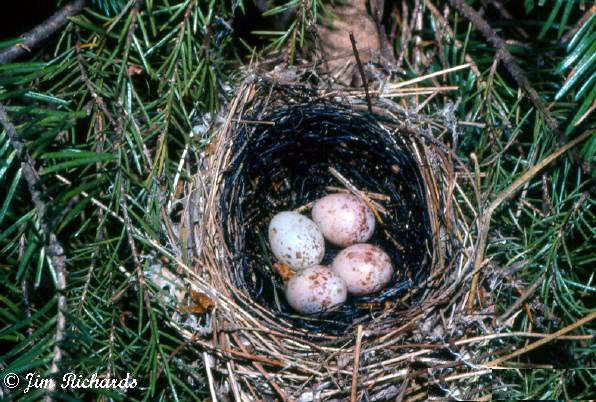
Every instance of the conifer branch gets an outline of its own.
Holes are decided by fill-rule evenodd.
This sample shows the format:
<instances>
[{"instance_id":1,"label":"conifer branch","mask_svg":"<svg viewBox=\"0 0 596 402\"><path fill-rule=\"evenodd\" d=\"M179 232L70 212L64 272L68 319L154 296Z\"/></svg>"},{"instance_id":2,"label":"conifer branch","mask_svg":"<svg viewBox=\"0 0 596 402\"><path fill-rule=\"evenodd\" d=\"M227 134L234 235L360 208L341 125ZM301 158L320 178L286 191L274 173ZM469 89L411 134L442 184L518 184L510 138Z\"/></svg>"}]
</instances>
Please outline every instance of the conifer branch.
<instances>
[{"instance_id":1,"label":"conifer branch","mask_svg":"<svg viewBox=\"0 0 596 402\"><path fill-rule=\"evenodd\" d=\"M520 86L528 96L532 102L544 117L549 128L559 134L559 138L562 139L562 134L559 129L557 121L552 116L542 98L534 88L530 82L524 70L520 67L515 58L507 48L506 42L500 37L496 33L489 24L478 12L468 5L462 0L449 0L452 6L454 7L476 27L485 38L497 51L497 55L503 63L504 66L519 87Z\"/></svg>"}]
</instances>

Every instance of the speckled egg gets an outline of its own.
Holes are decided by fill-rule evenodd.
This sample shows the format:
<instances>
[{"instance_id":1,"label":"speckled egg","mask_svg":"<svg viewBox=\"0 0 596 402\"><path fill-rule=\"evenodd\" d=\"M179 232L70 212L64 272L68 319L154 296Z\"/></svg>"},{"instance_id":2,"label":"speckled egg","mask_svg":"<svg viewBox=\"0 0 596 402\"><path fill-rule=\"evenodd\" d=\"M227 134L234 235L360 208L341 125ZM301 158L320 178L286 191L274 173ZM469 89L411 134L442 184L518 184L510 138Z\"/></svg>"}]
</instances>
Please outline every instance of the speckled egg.
<instances>
[{"instance_id":1,"label":"speckled egg","mask_svg":"<svg viewBox=\"0 0 596 402\"><path fill-rule=\"evenodd\" d=\"M381 249L376 246L368 244L355 244L344 249L336 256L331 266L333 271L343 279L347 286L349 293L356 295L367 295L378 291L385 287L392 279L393 269L390 257Z\"/></svg>"},{"instance_id":2,"label":"speckled egg","mask_svg":"<svg viewBox=\"0 0 596 402\"><path fill-rule=\"evenodd\" d=\"M319 265L315 265L297 273L289 280L285 289L285 295L288 302L293 309L303 314L313 314L327 311L344 303L347 298L347 287L343 280L328 267Z\"/></svg>"},{"instance_id":3,"label":"speckled egg","mask_svg":"<svg viewBox=\"0 0 596 402\"><path fill-rule=\"evenodd\" d=\"M324 257L325 249L324 239L319 229L315 223L307 217L295 212L287 211L278 213L274 216L269 225L268 232L268 236L272 252L279 261L288 265L295 270L300 270L320 263Z\"/></svg>"},{"instance_id":4,"label":"speckled egg","mask_svg":"<svg viewBox=\"0 0 596 402\"><path fill-rule=\"evenodd\" d=\"M375 219L373 213L362 200L352 194L344 193L329 194L315 202L312 209L312 217L326 239L335 245L345 247L353 244L367 241L373 234L375 227Z\"/></svg>"}]
</instances>

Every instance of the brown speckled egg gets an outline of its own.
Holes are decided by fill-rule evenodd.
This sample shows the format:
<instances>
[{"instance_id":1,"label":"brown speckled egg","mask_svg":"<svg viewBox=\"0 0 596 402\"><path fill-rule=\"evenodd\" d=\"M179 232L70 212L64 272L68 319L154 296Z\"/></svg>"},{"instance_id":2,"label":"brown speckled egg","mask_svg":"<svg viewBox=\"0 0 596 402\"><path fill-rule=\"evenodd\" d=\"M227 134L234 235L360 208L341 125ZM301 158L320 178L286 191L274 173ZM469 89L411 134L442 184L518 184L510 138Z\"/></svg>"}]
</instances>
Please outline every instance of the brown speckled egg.
<instances>
[{"instance_id":1,"label":"brown speckled egg","mask_svg":"<svg viewBox=\"0 0 596 402\"><path fill-rule=\"evenodd\" d=\"M356 295L367 295L378 291L385 287L391 280L393 271L392 263L390 258L383 250L376 246L368 244L355 244L344 249L336 256L332 264L332 270L343 279L347 286L349 293Z\"/></svg>"},{"instance_id":2,"label":"brown speckled egg","mask_svg":"<svg viewBox=\"0 0 596 402\"><path fill-rule=\"evenodd\" d=\"M375 219L373 214L364 202L356 196L346 193L336 193L324 197L320 199L313 205L312 212L312 216L314 221L320 229L324 237L330 242L338 246L345 247L357 243L365 242L372 236L375 226Z\"/></svg>"},{"instance_id":3,"label":"brown speckled egg","mask_svg":"<svg viewBox=\"0 0 596 402\"><path fill-rule=\"evenodd\" d=\"M328 267L319 265L315 265L297 273L289 280L285 289L285 295L288 302L293 309L303 314L313 314L326 311L345 302L347 297L346 283Z\"/></svg>"},{"instance_id":4,"label":"brown speckled egg","mask_svg":"<svg viewBox=\"0 0 596 402\"><path fill-rule=\"evenodd\" d=\"M277 213L269 223L268 236L272 252L279 261L288 265L295 270L300 270L320 263L324 257L325 249L325 244L324 239L319 229L313 221L307 217L295 212L289 211Z\"/></svg>"}]
</instances>

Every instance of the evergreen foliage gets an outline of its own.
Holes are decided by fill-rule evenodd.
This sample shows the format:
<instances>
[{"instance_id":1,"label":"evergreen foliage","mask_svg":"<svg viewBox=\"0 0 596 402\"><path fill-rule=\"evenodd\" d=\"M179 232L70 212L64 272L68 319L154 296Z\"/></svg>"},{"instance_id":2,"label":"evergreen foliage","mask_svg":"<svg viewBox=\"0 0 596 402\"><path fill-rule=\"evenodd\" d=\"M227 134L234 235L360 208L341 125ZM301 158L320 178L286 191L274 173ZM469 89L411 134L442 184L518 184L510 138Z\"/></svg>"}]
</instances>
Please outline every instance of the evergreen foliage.
<instances>
[{"instance_id":1,"label":"evergreen foliage","mask_svg":"<svg viewBox=\"0 0 596 402\"><path fill-rule=\"evenodd\" d=\"M175 187L179 164L185 147L206 148L212 132L192 128L215 122L249 61L282 50L288 63L296 62L300 49L314 42L313 27L320 18L333 16L333 4L320 0L292 0L276 3L259 17L253 2L205 0L93 0L43 47L14 62L0 65L0 99L35 165L46 210L43 218L33 206L17 151L3 128L0 135L0 373L49 375L55 357L59 296L66 295L66 328L59 346L63 353L59 364L64 370L86 375L96 373L122 379L129 373L140 382L134 390L56 390L55 399L77 399L86 394L113 400L203 400L209 396L200 352L166 323L175 308L146 276L157 262L177 271L166 258L171 251L158 247L166 229L162 218ZM462 128L456 138L458 156L483 173L478 177L488 201L534 163L593 126L596 89L596 16L593 2L585 0L525 0L522 7L514 1L472 1L467 4L485 11L485 18L507 44L562 131L550 129L545 118L495 58L495 51L476 29L453 8L443 21L444 1L408 1L410 9L420 4L424 28L408 33L421 39L401 46L403 32L387 30L396 54L405 53L399 80L474 61L480 76L466 69L437 79L443 85L458 85L458 91L435 97L420 109L430 115L451 112ZM593 135L577 152L569 154L525 184L521 192L495 212L487 255L490 260L487 269L501 270L503 278L513 278L517 291L494 284L502 313L534 283L538 285L509 326L510 331L553 333L594 311L594 187L591 169L596 151L596 139ZM519 370L507 375L506 399L593 399L594 372L578 369L593 367L596 352L592 341L562 341L523 361L574 370ZM59 273L49 259L43 220L63 245L68 275L65 291L58 291ZM40 389L24 393L1 389L0 398L39 400L45 393ZM239 38L237 22L249 12L255 20L253 32ZM525 338L503 340L503 347L523 346ZM280 31L271 20L283 14L289 16ZM402 10L401 2L388 2L384 10ZM0 41L0 51L18 42L14 38ZM577 333L593 333L593 322ZM515 15L503 16L500 8L509 9ZM414 56L420 51L426 54L422 62ZM416 108L414 97L403 102Z\"/></svg>"}]
</instances>

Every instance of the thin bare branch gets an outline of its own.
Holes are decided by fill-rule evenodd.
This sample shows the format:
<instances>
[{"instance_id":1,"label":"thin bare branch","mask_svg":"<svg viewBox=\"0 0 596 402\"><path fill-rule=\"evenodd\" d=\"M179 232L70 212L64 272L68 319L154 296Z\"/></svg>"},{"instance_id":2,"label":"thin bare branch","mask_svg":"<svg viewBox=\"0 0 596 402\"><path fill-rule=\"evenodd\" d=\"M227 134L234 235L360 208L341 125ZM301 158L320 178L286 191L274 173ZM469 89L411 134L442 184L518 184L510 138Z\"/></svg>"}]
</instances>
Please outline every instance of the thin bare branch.
<instances>
[{"instance_id":1,"label":"thin bare branch","mask_svg":"<svg viewBox=\"0 0 596 402\"><path fill-rule=\"evenodd\" d=\"M567 326L556 332L509 354L498 358L491 361L486 364L487 367L494 367L513 358L524 354L558 338L567 333L588 323L596 318L596 312L593 312L572 324Z\"/></svg>"},{"instance_id":2,"label":"thin bare branch","mask_svg":"<svg viewBox=\"0 0 596 402\"><path fill-rule=\"evenodd\" d=\"M6 131L11 144L17 152L21 165L26 183L34 205L40 229L45 240L45 250L50 259L52 267L56 275L56 287L58 304L57 308L56 329L54 340L53 358L51 363L50 374L52 376L58 373L63 354L61 347L66 327L66 318L67 302L65 292L67 285L67 277L66 258L63 247L55 234L51 229L48 218L46 214L47 208L39 175L35 167L35 162L29 153L24 142L20 139L16 128L10 119L3 104L0 103L0 122ZM49 393L45 400L52 400ZM48 389L50 393L54 390L55 386Z\"/></svg>"},{"instance_id":3,"label":"thin bare branch","mask_svg":"<svg viewBox=\"0 0 596 402\"><path fill-rule=\"evenodd\" d=\"M79 13L83 8L86 2L85 0L75 0L65 6L42 23L23 35L22 34L23 41L15 45L4 50L0 51L0 64L9 63L29 52L31 48L39 46L41 42L47 39L65 24L69 18Z\"/></svg>"},{"instance_id":4,"label":"thin bare branch","mask_svg":"<svg viewBox=\"0 0 596 402\"><path fill-rule=\"evenodd\" d=\"M357 48L356 43L354 36L352 32L350 32L349 35L353 50L357 64L360 75L363 82L369 112L372 113L372 105L370 97L368 88L368 84L360 58Z\"/></svg>"}]
</instances>

